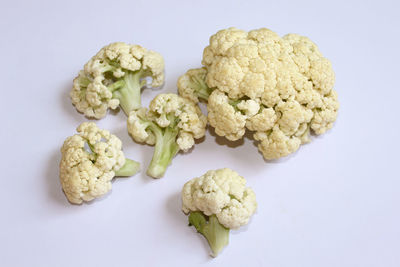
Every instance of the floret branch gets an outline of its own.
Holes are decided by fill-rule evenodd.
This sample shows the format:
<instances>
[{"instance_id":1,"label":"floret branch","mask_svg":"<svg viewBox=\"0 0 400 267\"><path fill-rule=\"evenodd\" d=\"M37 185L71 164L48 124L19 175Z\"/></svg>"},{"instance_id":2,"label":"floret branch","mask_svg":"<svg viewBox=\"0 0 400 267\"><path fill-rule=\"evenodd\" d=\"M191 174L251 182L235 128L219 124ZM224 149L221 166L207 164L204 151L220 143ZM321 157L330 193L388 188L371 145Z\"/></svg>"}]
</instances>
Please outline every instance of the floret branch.
<instances>
[{"instance_id":1,"label":"floret branch","mask_svg":"<svg viewBox=\"0 0 400 267\"><path fill-rule=\"evenodd\" d=\"M115 172L115 176L124 177L128 177L132 176L138 172L140 171L140 163L130 159L126 158L125 157L125 162L123 166ZM89 152L92 156L93 157L92 162L95 163L96 161L97 155L94 151L94 147L92 143L86 142L87 146L88 145L90 152Z\"/></svg>"},{"instance_id":2,"label":"floret branch","mask_svg":"<svg viewBox=\"0 0 400 267\"><path fill-rule=\"evenodd\" d=\"M199 98L207 102L208 100L208 98L214 89L209 87L208 86L203 78L197 76L193 76L192 79L194 88L196 93Z\"/></svg>"},{"instance_id":3,"label":"floret branch","mask_svg":"<svg viewBox=\"0 0 400 267\"><path fill-rule=\"evenodd\" d=\"M159 178L163 176L168 166L171 164L172 160L180 150L178 144L176 143L176 139L179 132L176 126L179 121L179 119L170 114L167 117L171 122L169 126L165 129L161 129L152 123L150 125L149 129L151 129L155 135L156 139L155 150L151 161L147 171L148 175L155 178Z\"/></svg>"},{"instance_id":4,"label":"floret branch","mask_svg":"<svg viewBox=\"0 0 400 267\"><path fill-rule=\"evenodd\" d=\"M229 235L230 229L227 228L220 224L216 216L214 215L209 216L205 216L202 212L198 211L190 212L188 218L189 222L189 226L194 226L198 232L204 236L207 240L209 244L212 251L212 256L216 258L223 248L229 244Z\"/></svg>"},{"instance_id":5,"label":"floret branch","mask_svg":"<svg viewBox=\"0 0 400 267\"><path fill-rule=\"evenodd\" d=\"M109 88L113 94L113 98L117 98L120 102L120 106L127 116L131 110L135 110L141 107L141 90L146 84L146 80L142 78L145 72L141 70L141 71L132 72L128 72L124 77L124 79L112 84Z\"/></svg>"},{"instance_id":6,"label":"floret branch","mask_svg":"<svg viewBox=\"0 0 400 267\"><path fill-rule=\"evenodd\" d=\"M246 180L236 172L227 168L216 170L211 170L199 177L193 179L185 183L182 190L182 211L186 214L188 214L189 226L194 226L198 232L206 238L212 251L212 256L217 256L220 251L229 244L229 235L230 229L236 229L248 223L250 218L256 212L257 204L255 194L252 189L246 186Z\"/></svg>"},{"instance_id":7,"label":"floret branch","mask_svg":"<svg viewBox=\"0 0 400 267\"><path fill-rule=\"evenodd\" d=\"M126 158L125 164L118 170L115 172L115 176L122 177L128 177L132 176L138 172L140 171L140 163L137 162L133 160Z\"/></svg>"},{"instance_id":8,"label":"floret branch","mask_svg":"<svg viewBox=\"0 0 400 267\"><path fill-rule=\"evenodd\" d=\"M117 42L108 45L104 47L86 63L83 69L74 80L73 88L70 93L72 102L78 111L84 113L87 117L100 119L106 116L108 108L115 109L119 106L128 115L130 111L141 108L141 89L147 84L146 77L153 79L149 87L160 87L164 82L164 61L161 55L153 51L148 50L138 45L133 45Z\"/></svg>"},{"instance_id":9,"label":"floret branch","mask_svg":"<svg viewBox=\"0 0 400 267\"><path fill-rule=\"evenodd\" d=\"M153 99L149 105L149 109L141 108L130 113L128 119L128 131L134 140L141 143L146 143L150 145L155 145L153 157L147 171L148 175L154 178L161 178L177 153L181 150L188 151L195 143L194 139L198 139L204 136L207 122L199 107L193 102L174 94L160 94Z\"/></svg>"},{"instance_id":10,"label":"floret branch","mask_svg":"<svg viewBox=\"0 0 400 267\"><path fill-rule=\"evenodd\" d=\"M195 103L199 102L199 99L207 102L210 95L215 88L210 88L207 84L205 78L207 73L205 68L200 68L194 69L189 70L186 74L180 77L178 81L178 90L180 95L195 102Z\"/></svg>"}]
</instances>

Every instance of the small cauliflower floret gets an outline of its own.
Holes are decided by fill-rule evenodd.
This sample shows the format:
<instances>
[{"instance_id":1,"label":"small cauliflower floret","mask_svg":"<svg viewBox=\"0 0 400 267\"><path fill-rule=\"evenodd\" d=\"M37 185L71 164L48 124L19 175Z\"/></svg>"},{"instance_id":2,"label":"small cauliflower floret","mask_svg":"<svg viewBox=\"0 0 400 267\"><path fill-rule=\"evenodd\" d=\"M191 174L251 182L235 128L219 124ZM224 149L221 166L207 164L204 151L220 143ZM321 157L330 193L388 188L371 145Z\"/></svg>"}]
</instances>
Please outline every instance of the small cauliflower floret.
<instances>
[{"instance_id":1,"label":"small cauliflower floret","mask_svg":"<svg viewBox=\"0 0 400 267\"><path fill-rule=\"evenodd\" d=\"M274 126L277 119L276 113L275 113L274 109L270 108L263 108L261 112L252 117L248 120L247 119L246 126L247 128L252 131L261 132L270 130Z\"/></svg>"},{"instance_id":2,"label":"small cauliflower floret","mask_svg":"<svg viewBox=\"0 0 400 267\"><path fill-rule=\"evenodd\" d=\"M229 238L229 229L237 229L242 226L247 224L250 218L256 212L257 204L255 194L252 189L246 186L246 180L233 170L226 168L222 169L209 171L201 177L195 178L187 182L182 189L182 209L185 214L189 214L189 224L194 226L208 241L213 252L213 256L217 256L220 251L228 244Z\"/></svg>"},{"instance_id":3,"label":"small cauliflower floret","mask_svg":"<svg viewBox=\"0 0 400 267\"><path fill-rule=\"evenodd\" d=\"M205 68L200 68L196 69L192 69L188 70L185 74L179 77L177 85L179 95L192 101L197 103L201 100L207 101L210 94L211 94L212 90L213 89L209 88L205 81L205 78L207 73Z\"/></svg>"},{"instance_id":4,"label":"small cauliflower floret","mask_svg":"<svg viewBox=\"0 0 400 267\"><path fill-rule=\"evenodd\" d=\"M305 123L308 124L313 116L313 112L299 104L297 101L289 100L285 102L280 102L277 106L275 110L281 114L282 114L278 122L280 130L286 134L286 135L291 136L295 134L299 129L301 125Z\"/></svg>"},{"instance_id":5,"label":"small cauliflower floret","mask_svg":"<svg viewBox=\"0 0 400 267\"><path fill-rule=\"evenodd\" d=\"M85 64L84 68L74 80L72 89L70 95L73 103L79 112L83 113L88 117L99 119L105 116L108 108L115 109L120 105L126 114L141 107L141 88L146 85L146 77L152 77L152 87L158 87L162 85L164 81L164 61L161 55L153 51L148 50L138 45L131 45L121 42L117 42L104 47L93 57Z\"/></svg>"},{"instance_id":6,"label":"small cauliflower floret","mask_svg":"<svg viewBox=\"0 0 400 267\"><path fill-rule=\"evenodd\" d=\"M274 32L266 28L254 30L248 32L233 28L222 30L211 36L209 44L204 50L202 63L204 66L201 70L202 75L197 76L197 84L202 84L202 88L212 88L212 92L209 96L207 106L210 125L214 127L217 134L225 137L229 140L239 140L245 133L246 129L253 131L264 143L259 145L259 150L268 149L262 153L266 159L286 156L298 149L299 145L310 141L310 129L317 135L322 134L332 127L336 119L339 106L336 93L333 89L335 78L330 61L323 56L316 45L306 37L295 34L289 34L281 38ZM192 96L196 90L196 84L186 82L183 90L188 95ZM272 133L273 139L265 138Z\"/></svg>"},{"instance_id":7,"label":"small cauliflower floret","mask_svg":"<svg viewBox=\"0 0 400 267\"><path fill-rule=\"evenodd\" d=\"M285 133L280 130L278 124L269 132L257 132L253 135L255 140L259 141L258 147L260 151L263 155L266 160L276 159L286 156L296 151L299 147L301 143L301 139L294 136L289 138Z\"/></svg>"},{"instance_id":8,"label":"small cauliflower floret","mask_svg":"<svg viewBox=\"0 0 400 267\"><path fill-rule=\"evenodd\" d=\"M155 149L152 160L147 170L147 174L155 178L161 178L174 157L180 150L185 151L189 150L194 144L194 139L202 138L205 134L205 130L207 122L206 118L201 112L200 108L192 102L175 94L159 94L150 103L149 109L143 108L130 112L128 120L128 131L134 140L141 143L146 143L150 145L155 145Z\"/></svg>"},{"instance_id":9,"label":"small cauliflower floret","mask_svg":"<svg viewBox=\"0 0 400 267\"><path fill-rule=\"evenodd\" d=\"M216 133L221 136L225 136L229 140L234 141L239 139L243 136L245 132L246 116L242 114L239 110L236 110L234 106L229 103L229 98L222 92L217 90L210 94L208 101L207 109L208 111L208 119L210 123L215 129Z\"/></svg>"},{"instance_id":10,"label":"small cauliflower floret","mask_svg":"<svg viewBox=\"0 0 400 267\"><path fill-rule=\"evenodd\" d=\"M251 100L243 100L239 102L236 106L236 107L248 117L252 117L257 114L260 109L260 105L257 101L253 100L249 99Z\"/></svg>"},{"instance_id":11,"label":"small cauliflower floret","mask_svg":"<svg viewBox=\"0 0 400 267\"><path fill-rule=\"evenodd\" d=\"M66 139L61 149L62 157L60 164L60 180L65 194L70 202L76 204L80 204L84 201L89 201L102 196L111 190L111 180L116 176L131 176L135 174L140 170L140 164L130 159L126 159L122 150L122 144L119 138L112 134L108 131L99 129L95 123L84 122L77 129L78 133Z\"/></svg>"},{"instance_id":12,"label":"small cauliflower floret","mask_svg":"<svg viewBox=\"0 0 400 267\"><path fill-rule=\"evenodd\" d=\"M333 124L336 120L339 107L339 103L337 100L337 94L334 90L327 96L322 98L323 103L321 107L314 110L314 116L311 122L311 129L317 134L322 134L333 127Z\"/></svg>"}]
</instances>

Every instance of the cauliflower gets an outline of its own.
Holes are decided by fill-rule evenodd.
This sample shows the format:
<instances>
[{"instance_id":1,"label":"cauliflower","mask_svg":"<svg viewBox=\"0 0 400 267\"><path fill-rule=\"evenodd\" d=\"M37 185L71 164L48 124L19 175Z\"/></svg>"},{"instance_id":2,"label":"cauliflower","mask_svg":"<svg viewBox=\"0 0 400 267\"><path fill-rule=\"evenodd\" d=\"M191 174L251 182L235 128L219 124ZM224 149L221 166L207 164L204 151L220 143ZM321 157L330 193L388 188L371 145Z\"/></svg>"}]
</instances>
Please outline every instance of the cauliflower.
<instances>
[{"instance_id":1,"label":"cauliflower","mask_svg":"<svg viewBox=\"0 0 400 267\"><path fill-rule=\"evenodd\" d=\"M200 68L198 69L191 69L187 71L185 75L181 76L178 80L178 89L179 95L192 101L196 103L199 103L199 98L207 101L209 96L212 91L206 84L205 79L207 72L206 68Z\"/></svg>"},{"instance_id":2,"label":"cauliflower","mask_svg":"<svg viewBox=\"0 0 400 267\"><path fill-rule=\"evenodd\" d=\"M88 201L100 197L111 190L111 180L116 176L131 176L137 173L140 167L138 163L130 159L126 159L121 149L122 145L120 139L108 131L99 129L94 122L84 122L77 128L78 134L74 135L66 139L61 149L62 157L60 164L60 179L65 195L71 203L80 204L84 201Z\"/></svg>"},{"instance_id":3,"label":"cauliflower","mask_svg":"<svg viewBox=\"0 0 400 267\"><path fill-rule=\"evenodd\" d=\"M306 37L295 34L289 34L281 38L275 33L265 28L248 32L233 28L229 28L218 32L210 38L210 43L204 50L202 63L204 68L191 70L179 78L178 87L181 95L197 103L199 97L208 101L207 107L209 123L214 127L217 134L233 141L242 138L247 129L254 132L254 138L259 141L258 147L265 159L274 159L286 156L296 151L300 145L310 141L310 129L317 135L323 134L333 126L337 116L339 105L336 92L333 88L335 77L329 60L323 57L315 44ZM208 98L203 94L198 92L208 92Z\"/></svg>"},{"instance_id":4,"label":"cauliflower","mask_svg":"<svg viewBox=\"0 0 400 267\"><path fill-rule=\"evenodd\" d=\"M155 145L155 149L153 157L146 173L155 178L159 178L163 176L168 166L179 150L188 151L194 144L194 139L198 139L204 136L207 122L206 118L201 112L198 106L192 102L175 94L159 94L150 103L149 109L143 108L130 112L128 120L128 131L135 141L151 145Z\"/></svg>"},{"instance_id":5,"label":"cauliflower","mask_svg":"<svg viewBox=\"0 0 400 267\"><path fill-rule=\"evenodd\" d=\"M202 176L191 180L186 183L182 190L182 200L183 204L182 209L185 214L189 214L189 225L193 225L208 241L213 252L213 256L217 256L220 251L228 244L229 238L229 229L237 229L242 226L247 224L250 218L255 212L257 207L256 196L252 189L246 186L246 180L233 170L226 168L222 169L209 171Z\"/></svg>"},{"instance_id":6,"label":"cauliflower","mask_svg":"<svg viewBox=\"0 0 400 267\"><path fill-rule=\"evenodd\" d=\"M145 77L152 77L152 87L158 87L162 85L164 81L164 61L161 55L153 51L148 50L138 45L131 45L120 42L116 42L103 47L100 51L85 64L84 68L74 80L72 89L70 95L73 103L78 111L83 113L88 117L99 119L105 116L108 108L115 109L120 105L124 112L127 114L131 111L141 107L141 88L146 85Z\"/></svg>"}]
</instances>

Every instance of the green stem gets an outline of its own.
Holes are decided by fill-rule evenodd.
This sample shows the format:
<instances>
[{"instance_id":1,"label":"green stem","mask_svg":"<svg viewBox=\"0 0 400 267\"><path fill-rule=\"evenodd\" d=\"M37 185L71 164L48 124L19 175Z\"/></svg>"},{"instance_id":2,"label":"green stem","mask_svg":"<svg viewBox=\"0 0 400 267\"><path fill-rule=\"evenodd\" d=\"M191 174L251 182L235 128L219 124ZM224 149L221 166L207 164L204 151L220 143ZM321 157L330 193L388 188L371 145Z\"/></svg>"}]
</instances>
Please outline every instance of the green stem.
<instances>
[{"instance_id":1,"label":"green stem","mask_svg":"<svg viewBox=\"0 0 400 267\"><path fill-rule=\"evenodd\" d=\"M212 251L212 256L216 257L223 248L228 245L229 241L229 233L230 229L227 228L220 224L217 218L214 214L208 217L203 214L203 213L199 211L190 212L188 219L189 219L189 226L193 225L199 233L203 235L207 240L209 244Z\"/></svg>"},{"instance_id":2,"label":"green stem","mask_svg":"<svg viewBox=\"0 0 400 267\"><path fill-rule=\"evenodd\" d=\"M196 93L199 98L205 100L207 103L210 94L212 93L213 89L209 88L204 79L199 78L201 77L193 76L192 79L193 85Z\"/></svg>"},{"instance_id":3,"label":"green stem","mask_svg":"<svg viewBox=\"0 0 400 267\"><path fill-rule=\"evenodd\" d=\"M126 115L129 115L130 111L138 109L141 107L141 89L144 84L140 81L142 73L143 72L139 71L135 72L127 72L124 77L122 81L124 86L120 86L120 84L117 84L118 89L113 92L113 98L120 100L120 105Z\"/></svg>"},{"instance_id":4,"label":"green stem","mask_svg":"<svg viewBox=\"0 0 400 267\"><path fill-rule=\"evenodd\" d=\"M126 158L126 162L125 163L119 170L115 172L115 176L119 176L126 177L132 176L137 173L140 169L140 163L137 162L133 160L129 159Z\"/></svg>"},{"instance_id":5,"label":"green stem","mask_svg":"<svg viewBox=\"0 0 400 267\"><path fill-rule=\"evenodd\" d=\"M176 142L176 138L179 132L174 128L176 127L171 127L166 128L164 132L158 129L153 129L154 134L156 134L156 143L154 152L153 157L149 166L147 170L148 175L154 178L161 178L164 174L167 168L170 164L172 160L179 150L179 146Z\"/></svg>"},{"instance_id":6,"label":"green stem","mask_svg":"<svg viewBox=\"0 0 400 267\"><path fill-rule=\"evenodd\" d=\"M109 86L108 85L108 89L112 92L113 92L125 86L125 81L123 80L119 80L115 82Z\"/></svg>"},{"instance_id":7,"label":"green stem","mask_svg":"<svg viewBox=\"0 0 400 267\"><path fill-rule=\"evenodd\" d=\"M88 88L86 87L92 82L87 76L83 75L80 74L77 79L78 79L78 80L80 87Z\"/></svg>"}]
</instances>

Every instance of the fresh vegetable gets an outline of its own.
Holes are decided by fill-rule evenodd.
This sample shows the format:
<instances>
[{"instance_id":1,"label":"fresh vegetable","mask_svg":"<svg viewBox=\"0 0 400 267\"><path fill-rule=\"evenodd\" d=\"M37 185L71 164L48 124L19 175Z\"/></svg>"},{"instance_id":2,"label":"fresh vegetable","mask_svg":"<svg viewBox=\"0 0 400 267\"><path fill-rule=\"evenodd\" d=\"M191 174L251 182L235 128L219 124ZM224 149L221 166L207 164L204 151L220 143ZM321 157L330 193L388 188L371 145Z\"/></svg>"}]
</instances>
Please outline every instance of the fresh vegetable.
<instances>
[{"instance_id":1,"label":"fresh vegetable","mask_svg":"<svg viewBox=\"0 0 400 267\"><path fill-rule=\"evenodd\" d=\"M80 204L84 201L89 201L102 196L112 189L111 180L116 176L131 176L135 174L139 171L140 167L139 163L129 159L126 159L122 150L122 144L120 139L106 130L99 129L94 122L86 122L77 127L78 134L68 137L65 141L61 149L62 157L60 164L60 179L65 195L71 203Z\"/></svg>"},{"instance_id":2,"label":"fresh vegetable","mask_svg":"<svg viewBox=\"0 0 400 267\"><path fill-rule=\"evenodd\" d=\"M187 151L194 145L194 139L198 139L204 136L207 122L206 118L201 112L198 106L192 102L175 94L160 94L151 101L149 109L143 108L130 112L128 120L128 131L135 141L151 145L155 145L155 150L150 164L147 171L147 175L157 178L162 177L174 157L180 150Z\"/></svg>"},{"instance_id":3,"label":"fresh vegetable","mask_svg":"<svg viewBox=\"0 0 400 267\"><path fill-rule=\"evenodd\" d=\"M190 69L183 75L178 79L178 91L179 95L192 101L196 103L199 102L199 99L207 102L208 98L212 91L208 86L205 80L207 72L205 67L197 69Z\"/></svg>"},{"instance_id":4,"label":"fresh vegetable","mask_svg":"<svg viewBox=\"0 0 400 267\"><path fill-rule=\"evenodd\" d=\"M229 238L229 229L237 229L242 226L247 224L250 218L255 212L257 207L256 196L252 189L246 186L246 180L236 172L227 168L209 171L202 176L192 179L185 184L182 191L182 209L185 214L189 214L189 225L193 225L199 233L201 233L207 240L211 248L214 258L228 244Z\"/></svg>"},{"instance_id":5,"label":"fresh vegetable","mask_svg":"<svg viewBox=\"0 0 400 267\"><path fill-rule=\"evenodd\" d=\"M100 51L85 64L84 68L74 80L72 90L70 94L73 103L78 111L83 113L88 117L99 119L106 115L108 108L115 109L120 105L124 112L128 115L130 111L137 109L141 107L141 90L146 84L146 77L152 77L151 87L158 87L162 85L164 81L164 61L161 55L153 51L148 50L138 45L131 45L120 42L116 42L103 47Z\"/></svg>"},{"instance_id":6,"label":"fresh vegetable","mask_svg":"<svg viewBox=\"0 0 400 267\"><path fill-rule=\"evenodd\" d=\"M210 44L204 50L202 63L204 67L200 69L190 70L178 80L179 94L195 102L199 99L206 99L204 92L210 92L207 106L209 123L214 127L217 134L231 140L241 139L247 130L254 132L254 138L259 142L258 147L265 159L274 159L286 156L296 151L300 145L310 141L310 130L319 135L332 128L337 116L339 105L336 92L333 88L335 78L330 61L322 56L318 48L309 38L294 34L288 34L282 38L270 30L264 28L247 32L233 28L229 28L218 32L210 38Z\"/></svg>"},{"instance_id":7,"label":"fresh vegetable","mask_svg":"<svg viewBox=\"0 0 400 267\"><path fill-rule=\"evenodd\" d=\"M220 224L216 216L214 215L209 216L205 216L202 212L198 211L190 213L188 217L189 219L189 226L194 226L198 232L202 234L207 240L209 244L212 251L212 255L216 257L223 248L228 245L229 241L229 229Z\"/></svg>"}]
</instances>

